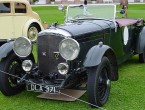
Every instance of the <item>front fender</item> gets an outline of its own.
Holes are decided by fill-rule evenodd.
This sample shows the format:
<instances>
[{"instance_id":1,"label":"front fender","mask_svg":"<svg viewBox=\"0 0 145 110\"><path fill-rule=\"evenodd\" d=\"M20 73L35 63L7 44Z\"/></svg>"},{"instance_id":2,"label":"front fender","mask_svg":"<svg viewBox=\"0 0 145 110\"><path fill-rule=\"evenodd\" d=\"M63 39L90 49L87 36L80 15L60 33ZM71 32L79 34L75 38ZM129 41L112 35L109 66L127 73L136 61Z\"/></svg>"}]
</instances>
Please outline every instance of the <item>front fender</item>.
<instances>
[{"instance_id":1,"label":"front fender","mask_svg":"<svg viewBox=\"0 0 145 110\"><path fill-rule=\"evenodd\" d=\"M13 45L14 41L9 41L11 42L8 42L4 44L0 47L0 59L7 57L7 56L13 49Z\"/></svg>"},{"instance_id":2,"label":"front fender","mask_svg":"<svg viewBox=\"0 0 145 110\"><path fill-rule=\"evenodd\" d=\"M145 26L144 26L140 33L138 38L137 41L136 49L136 53L140 53L138 54L143 53L145 46Z\"/></svg>"},{"instance_id":3,"label":"front fender","mask_svg":"<svg viewBox=\"0 0 145 110\"><path fill-rule=\"evenodd\" d=\"M106 45L101 45L103 46L97 45L93 47L88 51L88 52L86 56L86 58L84 62L84 66L87 67L98 66L96 65L100 64L102 58L105 53L110 47Z\"/></svg>"},{"instance_id":4,"label":"front fender","mask_svg":"<svg viewBox=\"0 0 145 110\"><path fill-rule=\"evenodd\" d=\"M28 20L25 24L23 28L23 36L27 37L27 34L29 26L33 23L36 23L40 26L41 30L44 30L43 26L41 25L40 21L39 21L36 19L32 19Z\"/></svg>"},{"instance_id":5,"label":"front fender","mask_svg":"<svg viewBox=\"0 0 145 110\"><path fill-rule=\"evenodd\" d=\"M111 47L110 47L106 45L97 45L93 47L92 47L88 52L86 56L86 58L84 62L84 67L87 67L85 68L96 66L100 64L103 56L106 56L109 60L111 65L111 69L110 78L113 82L114 81L118 80L118 68L116 56L114 52Z\"/></svg>"}]
</instances>

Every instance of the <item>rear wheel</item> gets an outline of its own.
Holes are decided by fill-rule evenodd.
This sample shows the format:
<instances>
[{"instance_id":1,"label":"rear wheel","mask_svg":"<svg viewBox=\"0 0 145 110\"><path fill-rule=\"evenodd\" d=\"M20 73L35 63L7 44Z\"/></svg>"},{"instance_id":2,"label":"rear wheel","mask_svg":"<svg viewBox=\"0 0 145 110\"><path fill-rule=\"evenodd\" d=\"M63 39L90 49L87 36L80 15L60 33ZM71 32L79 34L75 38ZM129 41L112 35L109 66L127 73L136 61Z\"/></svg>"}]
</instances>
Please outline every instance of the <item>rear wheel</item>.
<instances>
[{"instance_id":1,"label":"rear wheel","mask_svg":"<svg viewBox=\"0 0 145 110\"><path fill-rule=\"evenodd\" d=\"M16 94L20 92L25 88L25 83L21 81L20 80L21 77L22 78L25 74L25 73L22 69L21 65L21 61L15 54L11 54L9 57L2 59L2 61L0 63L0 89L3 94L7 96L15 95ZM16 77L14 77L15 75ZM20 77L19 79L18 77L19 77Z\"/></svg>"},{"instance_id":2,"label":"rear wheel","mask_svg":"<svg viewBox=\"0 0 145 110\"><path fill-rule=\"evenodd\" d=\"M111 68L110 63L107 57L103 57L101 63L96 67L92 67L88 69L88 81L87 88L89 103L91 103L90 107L100 107L104 105L108 99L109 98L111 83L109 77L110 72L111 74Z\"/></svg>"},{"instance_id":3,"label":"rear wheel","mask_svg":"<svg viewBox=\"0 0 145 110\"><path fill-rule=\"evenodd\" d=\"M141 63L145 63L145 47L143 53L139 54L139 62Z\"/></svg>"}]
</instances>

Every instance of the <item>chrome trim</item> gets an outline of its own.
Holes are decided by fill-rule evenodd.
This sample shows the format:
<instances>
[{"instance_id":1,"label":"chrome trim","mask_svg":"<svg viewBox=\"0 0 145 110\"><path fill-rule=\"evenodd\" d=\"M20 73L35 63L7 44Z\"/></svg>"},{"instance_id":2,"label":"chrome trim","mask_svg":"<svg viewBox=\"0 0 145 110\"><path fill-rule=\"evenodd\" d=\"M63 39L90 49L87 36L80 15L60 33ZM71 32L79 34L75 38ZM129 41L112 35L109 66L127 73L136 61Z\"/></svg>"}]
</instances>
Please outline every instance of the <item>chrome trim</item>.
<instances>
[{"instance_id":1,"label":"chrome trim","mask_svg":"<svg viewBox=\"0 0 145 110\"><path fill-rule=\"evenodd\" d=\"M58 60L60 55L60 52L53 52L56 60Z\"/></svg>"},{"instance_id":2,"label":"chrome trim","mask_svg":"<svg viewBox=\"0 0 145 110\"><path fill-rule=\"evenodd\" d=\"M40 35L44 33L46 33L59 34L65 36L67 39L67 37L71 37L72 35L68 32L62 29L57 28L53 27L50 28L42 31L38 34Z\"/></svg>"},{"instance_id":3,"label":"chrome trim","mask_svg":"<svg viewBox=\"0 0 145 110\"><path fill-rule=\"evenodd\" d=\"M59 63L57 67L58 71L61 75L66 75L67 74L69 69L69 65L66 63ZM66 66L66 73L64 73L62 74L59 69L59 65L60 67L62 64L65 68Z\"/></svg>"},{"instance_id":4,"label":"chrome trim","mask_svg":"<svg viewBox=\"0 0 145 110\"><path fill-rule=\"evenodd\" d=\"M26 39L30 44L31 46L31 52L32 50L32 42L30 41L31 40L26 37L19 37L15 39L13 45L13 50L15 54L19 57L23 57L22 58L29 56L31 53L30 51L29 55L25 56L21 56L17 53L15 52L14 45L17 39L22 38Z\"/></svg>"},{"instance_id":5,"label":"chrome trim","mask_svg":"<svg viewBox=\"0 0 145 110\"><path fill-rule=\"evenodd\" d=\"M31 70L33 66L33 62L30 60L25 60L23 61L22 62L22 69L27 72L31 71ZM27 64L28 67L29 65L29 70L28 71L24 68L27 66L23 64Z\"/></svg>"},{"instance_id":6,"label":"chrome trim","mask_svg":"<svg viewBox=\"0 0 145 110\"><path fill-rule=\"evenodd\" d=\"M78 47L79 47L78 54L76 57L76 58L70 60L73 60L77 58L80 52L80 46L78 42L74 39L70 38L65 38L67 39L63 39L59 44L59 50L60 54L64 59L68 61L69 60L71 59L67 59L63 57L61 52L60 49L60 43L61 45L63 41L64 43L64 41L69 39L75 42Z\"/></svg>"}]
</instances>

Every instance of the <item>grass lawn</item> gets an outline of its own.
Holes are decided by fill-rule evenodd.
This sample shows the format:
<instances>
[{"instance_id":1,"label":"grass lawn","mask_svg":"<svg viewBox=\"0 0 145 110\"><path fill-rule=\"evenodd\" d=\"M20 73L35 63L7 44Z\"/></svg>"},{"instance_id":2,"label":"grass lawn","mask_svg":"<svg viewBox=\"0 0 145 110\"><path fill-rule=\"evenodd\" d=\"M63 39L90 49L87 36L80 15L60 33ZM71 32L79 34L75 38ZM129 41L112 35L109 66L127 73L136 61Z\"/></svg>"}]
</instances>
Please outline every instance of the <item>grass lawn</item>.
<instances>
[{"instance_id":1,"label":"grass lawn","mask_svg":"<svg viewBox=\"0 0 145 110\"><path fill-rule=\"evenodd\" d=\"M62 23L63 23L64 19L65 12L59 11L57 6L45 6L43 7L33 7L33 10L37 12L39 15L42 21L46 21L50 26L51 23L58 22L59 24Z\"/></svg>"},{"instance_id":2,"label":"grass lawn","mask_svg":"<svg viewBox=\"0 0 145 110\"><path fill-rule=\"evenodd\" d=\"M138 56L134 56L134 57L130 59L125 63L119 66L119 80L115 82L112 82L111 94L110 95L109 101L105 104L104 108L108 110L145 110L145 64L142 64L138 63ZM72 102L67 102L51 100L49 100L39 99L35 97L40 94L39 93L29 92L25 91L17 95L9 97L3 96L0 92L0 110L92 110L88 105L78 101ZM50 24L54 22L63 23L64 15L64 13L57 10L57 7L33 7L34 10L39 13L40 17L41 17L42 21L46 21ZM129 17L136 18L144 18L145 20L145 3L144 5L140 4L141 5L129 5L128 14ZM87 101L87 96L86 94L80 99ZM120 16L119 14L116 16Z\"/></svg>"}]
</instances>

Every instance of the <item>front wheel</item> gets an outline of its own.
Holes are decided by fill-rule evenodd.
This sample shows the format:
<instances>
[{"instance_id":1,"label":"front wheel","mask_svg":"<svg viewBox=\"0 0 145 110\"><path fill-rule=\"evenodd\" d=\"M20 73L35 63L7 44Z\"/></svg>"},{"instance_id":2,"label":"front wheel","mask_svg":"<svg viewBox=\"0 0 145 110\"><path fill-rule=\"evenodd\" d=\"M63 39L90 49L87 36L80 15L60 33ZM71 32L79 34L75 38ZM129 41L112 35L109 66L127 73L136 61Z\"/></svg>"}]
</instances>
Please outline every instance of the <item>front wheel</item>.
<instances>
[{"instance_id":1,"label":"front wheel","mask_svg":"<svg viewBox=\"0 0 145 110\"><path fill-rule=\"evenodd\" d=\"M111 84L109 77L109 75L111 72L111 68L110 63L107 57L103 57L100 64L96 67L92 67L88 69L88 80L87 89L89 102L91 107L100 107L104 105L107 101L109 97Z\"/></svg>"},{"instance_id":2,"label":"front wheel","mask_svg":"<svg viewBox=\"0 0 145 110\"><path fill-rule=\"evenodd\" d=\"M0 89L2 93L6 96L11 96L16 94L22 91L25 87L25 83L20 81L20 79L18 77L22 78L25 74L25 73L22 69L21 65L21 61L14 53L12 54L6 58L2 59L0 63Z\"/></svg>"}]
</instances>

